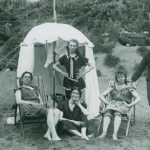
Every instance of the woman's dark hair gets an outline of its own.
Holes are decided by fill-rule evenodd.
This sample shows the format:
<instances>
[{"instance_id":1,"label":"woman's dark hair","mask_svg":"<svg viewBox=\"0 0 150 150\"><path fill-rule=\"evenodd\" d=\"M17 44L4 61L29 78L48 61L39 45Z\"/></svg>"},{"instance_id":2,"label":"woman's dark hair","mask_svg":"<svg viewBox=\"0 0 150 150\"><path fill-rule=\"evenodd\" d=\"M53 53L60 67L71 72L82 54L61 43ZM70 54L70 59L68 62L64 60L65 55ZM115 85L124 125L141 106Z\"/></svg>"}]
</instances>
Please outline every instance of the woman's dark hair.
<instances>
[{"instance_id":1,"label":"woman's dark hair","mask_svg":"<svg viewBox=\"0 0 150 150\"><path fill-rule=\"evenodd\" d=\"M72 39L68 42L67 47L68 56L70 56L69 46L70 42L72 42L76 43L77 47L75 51L75 53L78 57L79 53L78 49L79 45L79 43L76 39Z\"/></svg>"},{"instance_id":2,"label":"woman's dark hair","mask_svg":"<svg viewBox=\"0 0 150 150\"><path fill-rule=\"evenodd\" d=\"M81 93L82 95L81 89L80 91L79 87L76 86L72 88L71 91L71 95L73 91L76 90L79 92L79 98L81 98Z\"/></svg>"},{"instance_id":3,"label":"woman's dark hair","mask_svg":"<svg viewBox=\"0 0 150 150\"><path fill-rule=\"evenodd\" d=\"M116 73L115 71L115 81L118 82L117 77L119 74L123 74L125 77L125 84L127 84L127 71L125 67L124 66L119 66L117 69Z\"/></svg>"},{"instance_id":4,"label":"woman's dark hair","mask_svg":"<svg viewBox=\"0 0 150 150\"><path fill-rule=\"evenodd\" d=\"M33 80L33 76L31 72L26 71L22 74L21 79L23 78L25 74L29 74L31 78L31 80Z\"/></svg>"}]
</instances>

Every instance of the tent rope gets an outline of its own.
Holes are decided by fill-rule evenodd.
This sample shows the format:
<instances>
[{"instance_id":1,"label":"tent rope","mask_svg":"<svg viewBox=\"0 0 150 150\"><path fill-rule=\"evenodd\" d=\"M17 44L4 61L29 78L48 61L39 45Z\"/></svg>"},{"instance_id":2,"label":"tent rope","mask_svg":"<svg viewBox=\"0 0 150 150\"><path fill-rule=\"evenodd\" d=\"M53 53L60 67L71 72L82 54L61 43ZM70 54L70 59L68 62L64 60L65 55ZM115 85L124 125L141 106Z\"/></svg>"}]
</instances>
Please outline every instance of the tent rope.
<instances>
[{"instance_id":1,"label":"tent rope","mask_svg":"<svg viewBox=\"0 0 150 150\"><path fill-rule=\"evenodd\" d=\"M18 51L7 64L5 67L6 69L9 65L15 58L19 53L19 51Z\"/></svg>"},{"instance_id":2,"label":"tent rope","mask_svg":"<svg viewBox=\"0 0 150 150\"><path fill-rule=\"evenodd\" d=\"M0 62L4 60L13 52L19 47L20 47L20 45L15 48L4 57L0 60Z\"/></svg>"}]
</instances>

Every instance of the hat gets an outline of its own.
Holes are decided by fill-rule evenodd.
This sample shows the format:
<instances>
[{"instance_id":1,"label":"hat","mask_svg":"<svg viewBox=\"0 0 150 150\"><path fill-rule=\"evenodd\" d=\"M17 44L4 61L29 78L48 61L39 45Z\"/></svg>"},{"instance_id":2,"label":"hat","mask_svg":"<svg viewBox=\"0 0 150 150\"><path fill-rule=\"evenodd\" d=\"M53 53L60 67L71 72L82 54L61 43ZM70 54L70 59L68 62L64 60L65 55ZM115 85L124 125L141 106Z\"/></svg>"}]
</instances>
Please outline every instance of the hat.
<instances>
[{"instance_id":1,"label":"hat","mask_svg":"<svg viewBox=\"0 0 150 150\"><path fill-rule=\"evenodd\" d=\"M127 75L127 71L125 67L120 65L121 66L118 66L117 70L116 68L115 74L120 74L120 73L125 75L126 77Z\"/></svg>"}]
</instances>

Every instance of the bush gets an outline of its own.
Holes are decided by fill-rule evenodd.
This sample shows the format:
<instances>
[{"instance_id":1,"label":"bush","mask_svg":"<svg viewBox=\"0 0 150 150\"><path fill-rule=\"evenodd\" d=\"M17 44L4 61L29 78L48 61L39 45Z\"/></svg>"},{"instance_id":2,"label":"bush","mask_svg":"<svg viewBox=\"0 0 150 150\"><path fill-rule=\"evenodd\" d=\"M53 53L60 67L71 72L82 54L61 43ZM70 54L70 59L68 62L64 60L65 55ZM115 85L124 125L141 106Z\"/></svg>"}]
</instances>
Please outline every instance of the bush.
<instances>
[{"instance_id":1,"label":"bush","mask_svg":"<svg viewBox=\"0 0 150 150\"><path fill-rule=\"evenodd\" d=\"M132 43L131 39L123 35L120 35L118 39L118 40L120 43L121 44L125 46L128 45L126 44L132 45Z\"/></svg>"},{"instance_id":2,"label":"bush","mask_svg":"<svg viewBox=\"0 0 150 150\"><path fill-rule=\"evenodd\" d=\"M143 57L150 51L147 47L143 46L138 48L137 49L137 53L141 56Z\"/></svg>"},{"instance_id":3,"label":"bush","mask_svg":"<svg viewBox=\"0 0 150 150\"><path fill-rule=\"evenodd\" d=\"M0 71L2 71L6 63L5 61L1 61L0 64Z\"/></svg>"},{"instance_id":4,"label":"bush","mask_svg":"<svg viewBox=\"0 0 150 150\"><path fill-rule=\"evenodd\" d=\"M109 42L102 44L101 43L97 43L97 45L95 45L95 52L100 52L108 54L112 53L112 50L115 46L115 42L113 41L109 41Z\"/></svg>"},{"instance_id":5,"label":"bush","mask_svg":"<svg viewBox=\"0 0 150 150\"><path fill-rule=\"evenodd\" d=\"M149 46L150 46L150 37L145 37L146 45Z\"/></svg>"},{"instance_id":6,"label":"bush","mask_svg":"<svg viewBox=\"0 0 150 150\"><path fill-rule=\"evenodd\" d=\"M109 54L105 57L104 62L105 60L105 65L109 66L110 67L116 66L120 61L121 60L117 57L112 55L113 54Z\"/></svg>"}]
</instances>

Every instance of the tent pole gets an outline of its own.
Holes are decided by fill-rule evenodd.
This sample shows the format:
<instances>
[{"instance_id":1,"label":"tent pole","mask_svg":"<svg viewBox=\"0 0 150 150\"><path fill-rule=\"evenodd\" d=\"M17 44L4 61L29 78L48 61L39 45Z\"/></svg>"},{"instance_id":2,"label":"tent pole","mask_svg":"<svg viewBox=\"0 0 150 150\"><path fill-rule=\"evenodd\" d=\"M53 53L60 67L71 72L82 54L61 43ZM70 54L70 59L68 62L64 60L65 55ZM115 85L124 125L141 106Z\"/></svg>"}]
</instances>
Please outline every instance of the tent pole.
<instances>
[{"instance_id":1,"label":"tent pole","mask_svg":"<svg viewBox=\"0 0 150 150\"><path fill-rule=\"evenodd\" d=\"M56 7L56 0L53 0L53 16L54 22L57 22L57 18Z\"/></svg>"},{"instance_id":2,"label":"tent pole","mask_svg":"<svg viewBox=\"0 0 150 150\"><path fill-rule=\"evenodd\" d=\"M53 108L55 108L55 76L56 74L55 69L53 69ZM56 62L56 55L55 51L56 45L56 40L53 44L53 64L57 63Z\"/></svg>"}]
</instances>

